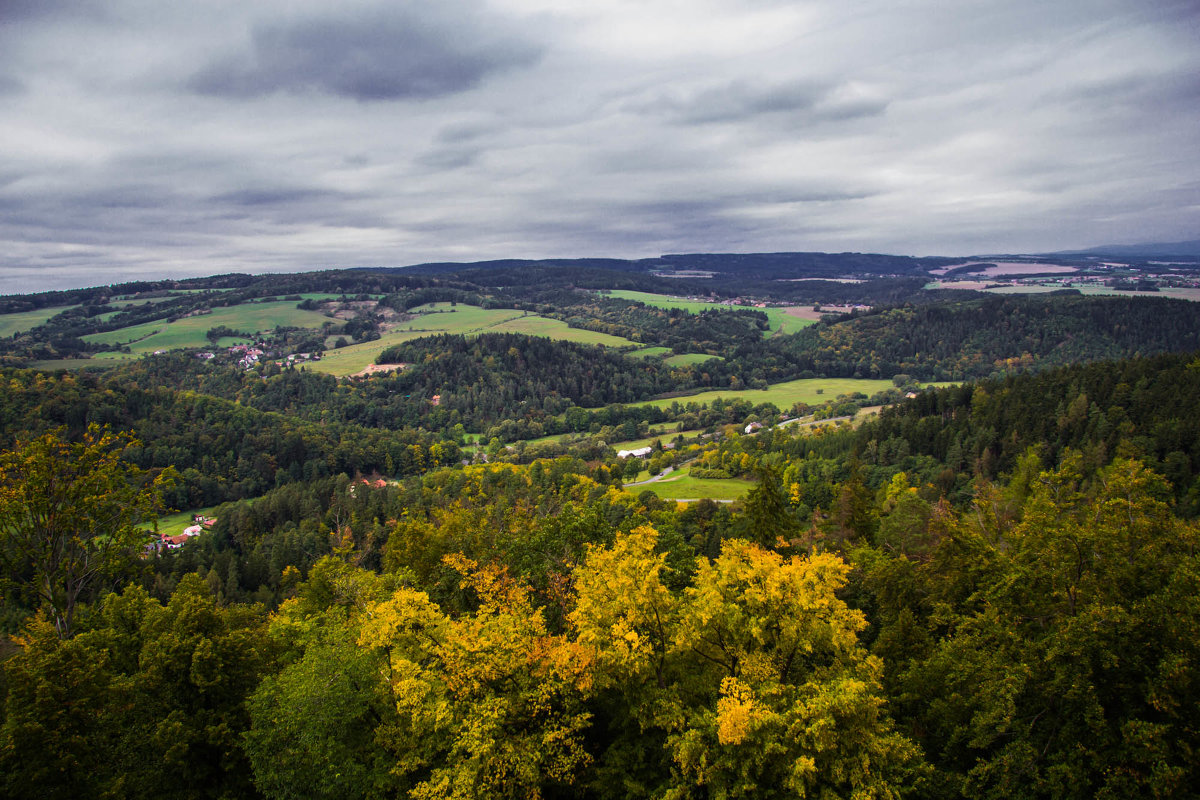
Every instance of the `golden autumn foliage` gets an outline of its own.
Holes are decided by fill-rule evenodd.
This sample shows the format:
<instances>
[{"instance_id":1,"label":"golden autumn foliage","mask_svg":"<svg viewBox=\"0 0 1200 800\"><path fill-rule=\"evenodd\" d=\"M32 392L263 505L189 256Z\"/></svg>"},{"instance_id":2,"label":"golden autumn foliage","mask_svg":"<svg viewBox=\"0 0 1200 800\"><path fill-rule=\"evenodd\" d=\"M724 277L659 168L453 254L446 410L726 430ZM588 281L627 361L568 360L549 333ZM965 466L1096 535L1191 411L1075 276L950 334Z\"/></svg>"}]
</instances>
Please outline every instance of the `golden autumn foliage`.
<instances>
[{"instance_id":1,"label":"golden autumn foliage","mask_svg":"<svg viewBox=\"0 0 1200 800\"><path fill-rule=\"evenodd\" d=\"M850 608L835 594L845 583L849 567L833 554L785 557L743 540L726 541L717 559L698 558L692 586L675 593L664 586L665 559L655 551L658 533L646 525L618 538L610 548L593 547L575 575L579 602L569 618L578 641L594 651L597 684L619 690L643 732L657 730L676 767L661 796L672 798L785 796L804 797L831 791L864 798L896 796L892 781L919 760L915 746L894 731L883 710L880 662L866 653L856 638L866 623L861 613Z\"/></svg>"}]
</instances>

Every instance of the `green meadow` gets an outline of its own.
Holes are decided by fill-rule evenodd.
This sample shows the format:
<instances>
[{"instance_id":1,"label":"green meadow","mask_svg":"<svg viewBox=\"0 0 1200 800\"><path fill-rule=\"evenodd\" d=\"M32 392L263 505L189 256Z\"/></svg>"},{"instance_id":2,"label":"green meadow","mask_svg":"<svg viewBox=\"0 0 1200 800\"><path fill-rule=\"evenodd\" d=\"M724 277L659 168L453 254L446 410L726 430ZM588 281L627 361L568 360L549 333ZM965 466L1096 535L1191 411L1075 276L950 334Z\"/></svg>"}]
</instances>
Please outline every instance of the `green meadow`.
<instances>
[{"instance_id":1,"label":"green meadow","mask_svg":"<svg viewBox=\"0 0 1200 800\"><path fill-rule=\"evenodd\" d=\"M10 337L17 332L25 332L44 323L51 318L61 313L77 306L67 306L37 309L32 311L18 312L0 315L0 337Z\"/></svg>"},{"instance_id":2,"label":"green meadow","mask_svg":"<svg viewBox=\"0 0 1200 800\"><path fill-rule=\"evenodd\" d=\"M799 402L816 405L836 398L840 395L861 392L869 396L893 386L892 380L886 379L817 378L813 379L801 379L774 384L765 390L714 390L686 396L654 400L634 405L668 408L674 401L684 405L689 403L710 404L718 397L727 400L744 399L756 404L769 402L784 410Z\"/></svg>"},{"instance_id":3,"label":"green meadow","mask_svg":"<svg viewBox=\"0 0 1200 800\"><path fill-rule=\"evenodd\" d=\"M251 332L269 331L279 326L319 329L329 318L319 313L297 309L294 301L277 301L262 303L247 303L236 306L214 309L213 313L183 318L172 322L165 320L141 324L112 331L84 336L84 341L117 346L127 343L133 355L180 348L203 348L211 345L205 334L209 329L223 325L236 330Z\"/></svg>"},{"instance_id":4,"label":"green meadow","mask_svg":"<svg viewBox=\"0 0 1200 800\"><path fill-rule=\"evenodd\" d=\"M677 470L661 480L639 486L628 487L628 491L638 495L643 491L649 491L666 500L690 500L701 499L724 500L735 500L742 497L755 485L752 481L741 479L703 479L691 477L689 466Z\"/></svg>"},{"instance_id":5,"label":"green meadow","mask_svg":"<svg viewBox=\"0 0 1200 800\"><path fill-rule=\"evenodd\" d=\"M390 346L421 337L440 334L472 335L485 332L518 333L589 344L600 344L614 348L636 347L637 343L624 338L582 329L571 328L564 322L512 309L489 309L463 304L435 303L413 308L410 313L417 314L416 318L400 323L376 340L347 346L336 350L328 349L321 361L306 365L309 369L339 376L356 374L377 361L378 356Z\"/></svg>"},{"instance_id":6,"label":"green meadow","mask_svg":"<svg viewBox=\"0 0 1200 800\"><path fill-rule=\"evenodd\" d=\"M671 366L684 366L701 364L712 359L723 360L723 357L700 353L689 353L687 354L674 355L663 359L664 363Z\"/></svg>"},{"instance_id":7,"label":"green meadow","mask_svg":"<svg viewBox=\"0 0 1200 800\"><path fill-rule=\"evenodd\" d=\"M729 310L733 307L716 302L693 300L665 295L628 290L612 290L607 293L611 297L643 303L648 306L665 309L681 309L693 314L715 309L722 310Z\"/></svg>"},{"instance_id":8,"label":"green meadow","mask_svg":"<svg viewBox=\"0 0 1200 800\"><path fill-rule=\"evenodd\" d=\"M668 355L672 352L670 348L659 346L645 347L638 350L627 353L630 357L643 359L650 358L660 358Z\"/></svg>"},{"instance_id":9,"label":"green meadow","mask_svg":"<svg viewBox=\"0 0 1200 800\"><path fill-rule=\"evenodd\" d=\"M681 309L691 313L698 313L708 310L755 310L764 312L768 316L769 326L768 335L784 335L794 333L810 325L815 324L815 320L802 319L789 314L785 308L773 307L754 309L747 306L732 306L718 302L693 300L665 295L627 290L613 290L607 293L611 297L643 303L648 306L665 309Z\"/></svg>"}]
</instances>

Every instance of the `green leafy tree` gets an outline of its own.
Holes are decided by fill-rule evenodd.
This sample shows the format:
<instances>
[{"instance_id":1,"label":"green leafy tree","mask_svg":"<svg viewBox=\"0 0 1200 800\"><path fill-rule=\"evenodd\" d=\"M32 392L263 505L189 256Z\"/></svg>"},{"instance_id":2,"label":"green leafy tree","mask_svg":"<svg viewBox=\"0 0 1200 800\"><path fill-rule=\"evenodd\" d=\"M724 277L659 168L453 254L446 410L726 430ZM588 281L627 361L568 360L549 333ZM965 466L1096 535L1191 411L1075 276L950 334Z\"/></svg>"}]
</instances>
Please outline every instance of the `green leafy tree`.
<instances>
[{"instance_id":1,"label":"green leafy tree","mask_svg":"<svg viewBox=\"0 0 1200 800\"><path fill-rule=\"evenodd\" d=\"M49 433L0 454L0 560L5 578L23 583L51 618L60 638L70 637L77 603L83 598L129 568L150 536L139 524L155 519L163 508L161 494L174 484L174 470L165 470L154 476L123 459L126 449L139 443L126 434L113 434L94 425L89 427L79 442L65 441L59 433Z\"/></svg>"}]
</instances>

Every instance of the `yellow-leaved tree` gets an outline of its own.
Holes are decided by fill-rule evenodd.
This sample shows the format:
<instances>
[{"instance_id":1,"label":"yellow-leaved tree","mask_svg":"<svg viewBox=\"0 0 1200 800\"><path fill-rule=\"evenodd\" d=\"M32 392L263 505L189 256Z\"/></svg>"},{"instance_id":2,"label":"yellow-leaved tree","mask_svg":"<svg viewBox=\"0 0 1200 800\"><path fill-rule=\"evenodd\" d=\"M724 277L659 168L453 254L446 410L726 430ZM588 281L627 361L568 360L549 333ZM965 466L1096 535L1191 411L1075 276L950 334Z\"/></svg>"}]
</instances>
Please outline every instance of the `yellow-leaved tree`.
<instances>
[{"instance_id":1,"label":"yellow-leaved tree","mask_svg":"<svg viewBox=\"0 0 1200 800\"><path fill-rule=\"evenodd\" d=\"M626 725L607 749L598 773L609 784L623 769L619 761L656 746L672 760L671 772L625 764L627 781L642 781L633 791L668 798L715 797L895 797L920 763L917 747L895 731L882 705L881 664L860 646L857 635L866 625L861 613L850 608L835 594L846 582L847 565L836 556L785 557L744 540L727 540L716 560L699 559L691 587L672 593L664 583L666 566L653 528L643 527L618 538L610 548L593 547L576 573L577 607L570 617L577 641L594 652L597 686L609 688L613 708L624 707ZM618 790L599 786L601 795L619 796L631 787Z\"/></svg>"},{"instance_id":2,"label":"yellow-leaved tree","mask_svg":"<svg viewBox=\"0 0 1200 800\"><path fill-rule=\"evenodd\" d=\"M461 574L464 585L478 597L477 611L451 618L423 593L403 587L384 600L365 607L358 644L384 652L386 679L394 702L395 716L378 730L377 739L396 757L395 769L418 779L409 794L415 798L538 798L545 786L569 787L588 760L581 738L590 718L582 702L591 678L587 649L547 632L541 611L532 604L528 587L510 577L502 567L479 565L463 556L447 556L446 563Z\"/></svg>"}]
</instances>

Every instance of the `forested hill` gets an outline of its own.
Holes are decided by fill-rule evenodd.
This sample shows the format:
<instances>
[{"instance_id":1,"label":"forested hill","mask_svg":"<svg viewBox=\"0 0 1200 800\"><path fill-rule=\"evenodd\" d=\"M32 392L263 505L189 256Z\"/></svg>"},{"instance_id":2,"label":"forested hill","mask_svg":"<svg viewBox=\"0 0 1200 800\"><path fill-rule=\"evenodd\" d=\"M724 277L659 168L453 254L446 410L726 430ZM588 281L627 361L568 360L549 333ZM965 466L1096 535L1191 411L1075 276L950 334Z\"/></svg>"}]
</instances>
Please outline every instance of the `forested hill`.
<instances>
[{"instance_id":1,"label":"forested hill","mask_svg":"<svg viewBox=\"0 0 1200 800\"><path fill-rule=\"evenodd\" d=\"M993 479L1016 470L1019 459L1031 448L1047 463L1057 463L1069 448L1083 457L1082 468L1092 471L1119 455L1136 457L1163 475L1173 486L1180 513L1190 517L1200 515L1200 360L1192 353L1094 363L923 392L917 398L884 410L879 418L857 431L855 448L866 464L914 469L910 456L931 456L942 469L961 476L981 475ZM937 475L927 474L929 481L937 481Z\"/></svg>"},{"instance_id":2,"label":"forested hill","mask_svg":"<svg viewBox=\"0 0 1200 800\"><path fill-rule=\"evenodd\" d=\"M796 366L819 374L872 377L902 373L932 380L956 380L976 378L1008 370L1046 367L1100 359L1114 359L1159 352L1183 352L1200 348L1200 304L1164 298L1163 297L995 296L954 303L926 304L893 308L808 329L777 343L777 348Z\"/></svg>"},{"instance_id":3,"label":"forested hill","mask_svg":"<svg viewBox=\"0 0 1200 800\"><path fill-rule=\"evenodd\" d=\"M670 254L658 257L632 260L595 258L526 260L512 259L462 263L444 262L419 264L401 269L419 273L441 273L473 271L512 271L543 267L597 269L632 272L661 273L696 271L737 274L747 278L766 280L805 277L837 277L849 275L893 275L919 273L960 262L962 259L939 257L917 258L904 256L863 253L783 252L771 253L722 254L718 253ZM397 268L377 268L390 271Z\"/></svg>"},{"instance_id":4,"label":"forested hill","mask_svg":"<svg viewBox=\"0 0 1200 800\"><path fill-rule=\"evenodd\" d=\"M132 432L143 443L128 454L134 464L151 471L173 466L182 477L167 499L171 506L187 509L256 496L281 484L332 475L380 472L391 475L413 475L435 466L459 463L460 451L456 444L415 428L369 428L337 421L312 421L249 407L227 399L160 386L142 387L135 374L118 379L102 379L92 374L47 376L33 371L0 369L5 388L0 405L0 440L6 448L18 439L26 439L61 427L67 436L77 437L92 423Z\"/></svg>"}]
</instances>

